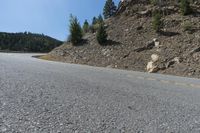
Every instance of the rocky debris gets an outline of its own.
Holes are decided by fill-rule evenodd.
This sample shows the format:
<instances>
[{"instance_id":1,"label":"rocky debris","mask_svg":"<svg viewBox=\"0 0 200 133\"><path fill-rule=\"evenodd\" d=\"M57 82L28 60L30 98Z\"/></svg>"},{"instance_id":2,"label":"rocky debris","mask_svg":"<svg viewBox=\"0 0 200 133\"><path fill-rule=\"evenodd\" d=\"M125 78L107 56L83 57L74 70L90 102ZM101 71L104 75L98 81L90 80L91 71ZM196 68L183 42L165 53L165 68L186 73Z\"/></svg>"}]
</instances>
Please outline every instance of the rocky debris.
<instances>
[{"instance_id":1,"label":"rocky debris","mask_svg":"<svg viewBox=\"0 0 200 133\"><path fill-rule=\"evenodd\" d=\"M138 12L137 15L141 17L144 16L152 16L152 10L148 9L147 10Z\"/></svg>"},{"instance_id":2,"label":"rocky debris","mask_svg":"<svg viewBox=\"0 0 200 133\"><path fill-rule=\"evenodd\" d=\"M110 56L110 50L108 49L103 49L102 52L103 55L106 56Z\"/></svg>"},{"instance_id":3,"label":"rocky debris","mask_svg":"<svg viewBox=\"0 0 200 133\"><path fill-rule=\"evenodd\" d=\"M141 52L145 50L149 50L153 48L155 45L154 41L150 41L152 42L148 42L146 46L138 48L137 48L133 51L137 52Z\"/></svg>"},{"instance_id":4,"label":"rocky debris","mask_svg":"<svg viewBox=\"0 0 200 133\"><path fill-rule=\"evenodd\" d=\"M200 52L200 47L198 47L196 48L191 51L190 50L190 54L193 54L197 52Z\"/></svg>"},{"instance_id":5,"label":"rocky debris","mask_svg":"<svg viewBox=\"0 0 200 133\"><path fill-rule=\"evenodd\" d=\"M180 62L180 58L179 57L175 57L175 58L171 60L166 63L165 67L168 68L176 63L179 64Z\"/></svg>"},{"instance_id":6,"label":"rocky debris","mask_svg":"<svg viewBox=\"0 0 200 133\"><path fill-rule=\"evenodd\" d=\"M165 15L169 15L179 11L179 7L177 6L166 6L161 8L161 12Z\"/></svg>"},{"instance_id":7,"label":"rocky debris","mask_svg":"<svg viewBox=\"0 0 200 133\"><path fill-rule=\"evenodd\" d=\"M123 56L123 58L125 58L129 57L130 53L129 51L128 53Z\"/></svg>"},{"instance_id":8,"label":"rocky debris","mask_svg":"<svg viewBox=\"0 0 200 133\"><path fill-rule=\"evenodd\" d=\"M148 42L146 46L138 48L137 48L133 51L137 52L141 52L147 50L153 49L154 47L159 48L160 47L160 43L157 38L154 38L153 41Z\"/></svg>"}]
</instances>

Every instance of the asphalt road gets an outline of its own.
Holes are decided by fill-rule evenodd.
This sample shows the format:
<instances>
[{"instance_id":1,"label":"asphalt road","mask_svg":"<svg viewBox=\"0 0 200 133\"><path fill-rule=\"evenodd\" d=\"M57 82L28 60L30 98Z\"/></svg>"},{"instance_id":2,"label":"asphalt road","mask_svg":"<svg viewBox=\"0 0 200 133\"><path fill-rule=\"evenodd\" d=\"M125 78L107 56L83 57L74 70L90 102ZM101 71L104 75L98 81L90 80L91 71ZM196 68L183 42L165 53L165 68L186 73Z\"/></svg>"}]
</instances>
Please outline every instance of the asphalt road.
<instances>
[{"instance_id":1,"label":"asphalt road","mask_svg":"<svg viewBox=\"0 0 200 133\"><path fill-rule=\"evenodd\" d=\"M92 67L80 65L67 64L42 60L30 57L34 54L12 54L0 53L0 133L200 133L200 80L194 79L143 73L103 68Z\"/></svg>"}]
</instances>

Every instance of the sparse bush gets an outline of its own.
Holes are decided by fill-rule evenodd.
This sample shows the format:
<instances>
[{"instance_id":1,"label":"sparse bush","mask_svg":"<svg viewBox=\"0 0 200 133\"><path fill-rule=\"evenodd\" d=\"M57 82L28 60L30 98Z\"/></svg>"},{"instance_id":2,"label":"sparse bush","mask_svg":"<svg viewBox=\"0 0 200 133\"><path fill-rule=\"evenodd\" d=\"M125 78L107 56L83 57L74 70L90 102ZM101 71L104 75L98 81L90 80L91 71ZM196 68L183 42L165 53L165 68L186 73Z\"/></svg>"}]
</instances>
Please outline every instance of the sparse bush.
<instances>
[{"instance_id":1,"label":"sparse bush","mask_svg":"<svg viewBox=\"0 0 200 133\"><path fill-rule=\"evenodd\" d=\"M180 5L182 15L186 15L190 14L192 10L191 11L190 2L187 0L181 0Z\"/></svg>"},{"instance_id":2,"label":"sparse bush","mask_svg":"<svg viewBox=\"0 0 200 133\"><path fill-rule=\"evenodd\" d=\"M70 38L71 36L70 40L73 45L78 45L82 40L82 35L83 37L82 32L82 27L81 29L80 23L79 23L77 18L71 15L70 18Z\"/></svg>"},{"instance_id":3,"label":"sparse bush","mask_svg":"<svg viewBox=\"0 0 200 133\"><path fill-rule=\"evenodd\" d=\"M162 26L161 14L160 11L154 11L153 14L153 23L152 21L153 25L153 29L157 32L159 32L161 30Z\"/></svg>"},{"instance_id":4,"label":"sparse bush","mask_svg":"<svg viewBox=\"0 0 200 133\"><path fill-rule=\"evenodd\" d=\"M96 37L99 44L101 45L105 44L107 40L107 36L108 36L106 32L106 30L104 26L104 24L100 24L98 29Z\"/></svg>"},{"instance_id":5,"label":"sparse bush","mask_svg":"<svg viewBox=\"0 0 200 133\"><path fill-rule=\"evenodd\" d=\"M184 22L183 25L183 30L186 31L191 31L193 27L191 23L192 22L186 21L188 22Z\"/></svg>"},{"instance_id":6,"label":"sparse bush","mask_svg":"<svg viewBox=\"0 0 200 133\"><path fill-rule=\"evenodd\" d=\"M157 5L157 0L150 0L151 4L153 5Z\"/></svg>"}]
</instances>

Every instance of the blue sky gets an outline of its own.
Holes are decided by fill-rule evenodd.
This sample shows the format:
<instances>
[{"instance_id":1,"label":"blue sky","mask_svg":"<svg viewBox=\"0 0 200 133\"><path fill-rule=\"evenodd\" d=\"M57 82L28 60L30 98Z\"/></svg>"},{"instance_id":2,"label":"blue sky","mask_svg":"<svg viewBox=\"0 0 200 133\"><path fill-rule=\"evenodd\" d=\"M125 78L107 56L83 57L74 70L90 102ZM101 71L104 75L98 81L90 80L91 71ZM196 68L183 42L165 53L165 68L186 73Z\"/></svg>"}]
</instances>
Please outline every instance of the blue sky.
<instances>
[{"instance_id":1,"label":"blue sky","mask_svg":"<svg viewBox=\"0 0 200 133\"><path fill-rule=\"evenodd\" d=\"M69 22L68 24L69 19L69 15L72 13L73 15L77 16L80 22L83 23L84 19L88 19L90 23L93 16L98 16L102 11L103 7L105 3L105 0L0 0L0 31L3 32L20 32L29 31L35 33L42 33L58 39L60 40L64 40L67 38L68 32ZM119 1L120 0L114 0L116 4L117 5Z\"/></svg>"}]
</instances>

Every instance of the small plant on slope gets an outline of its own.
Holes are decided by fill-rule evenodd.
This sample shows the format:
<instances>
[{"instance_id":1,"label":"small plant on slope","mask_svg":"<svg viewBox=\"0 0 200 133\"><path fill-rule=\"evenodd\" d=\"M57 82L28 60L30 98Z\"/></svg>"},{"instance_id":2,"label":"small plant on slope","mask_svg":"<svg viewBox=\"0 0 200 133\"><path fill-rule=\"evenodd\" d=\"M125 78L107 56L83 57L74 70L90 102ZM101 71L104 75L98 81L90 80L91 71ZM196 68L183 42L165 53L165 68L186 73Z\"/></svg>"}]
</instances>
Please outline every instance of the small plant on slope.
<instances>
[{"instance_id":1,"label":"small plant on slope","mask_svg":"<svg viewBox=\"0 0 200 133\"><path fill-rule=\"evenodd\" d=\"M78 45L82 40L82 35L83 37L82 33L82 29L80 25L80 23L79 23L77 18L71 15L70 18L70 42L74 45Z\"/></svg>"},{"instance_id":2,"label":"small plant on slope","mask_svg":"<svg viewBox=\"0 0 200 133\"><path fill-rule=\"evenodd\" d=\"M107 34L103 23L101 23L98 29L96 37L98 42L100 45L104 45L105 44L107 40L107 36L109 36Z\"/></svg>"}]
</instances>

